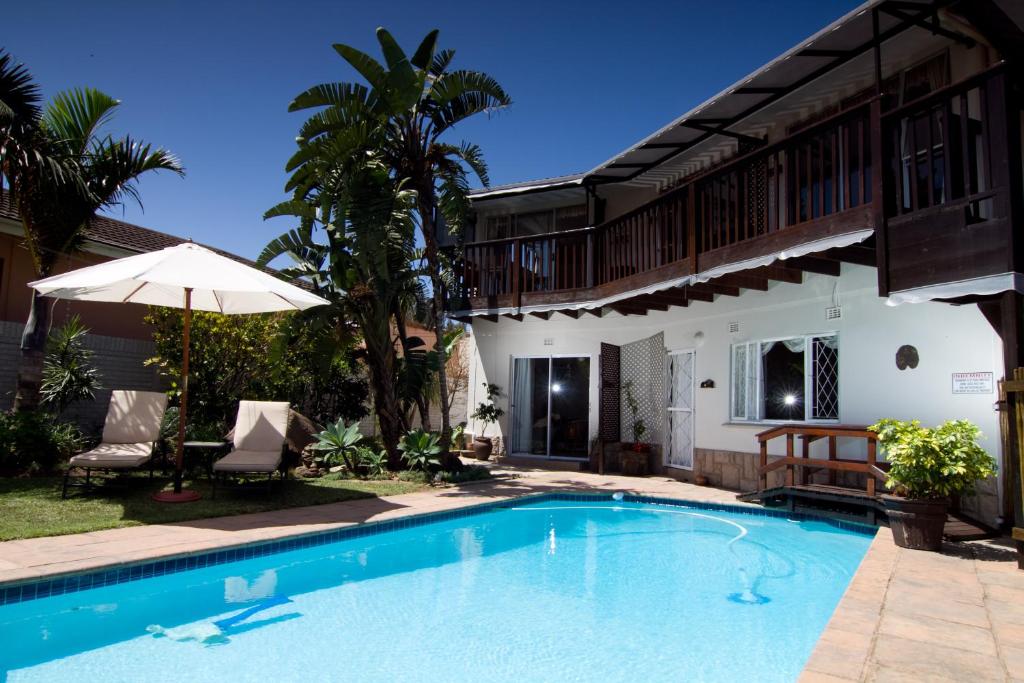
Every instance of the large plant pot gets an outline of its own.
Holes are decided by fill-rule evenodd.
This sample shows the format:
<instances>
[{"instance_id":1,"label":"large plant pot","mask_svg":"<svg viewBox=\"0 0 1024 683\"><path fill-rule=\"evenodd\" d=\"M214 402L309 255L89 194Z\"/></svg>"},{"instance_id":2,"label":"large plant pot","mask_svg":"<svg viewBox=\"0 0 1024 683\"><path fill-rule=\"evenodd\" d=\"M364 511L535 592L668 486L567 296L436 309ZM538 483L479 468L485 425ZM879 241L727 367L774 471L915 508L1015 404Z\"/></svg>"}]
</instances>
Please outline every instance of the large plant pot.
<instances>
[{"instance_id":1,"label":"large plant pot","mask_svg":"<svg viewBox=\"0 0 1024 683\"><path fill-rule=\"evenodd\" d=\"M650 474L650 448L638 448L633 444L629 444L620 450L620 458L621 472L626 475L637 476L646 476Z\"/></svg>"},{"instance_id":2,"label":"large plant pot","mask_svg":"<svg viewBox=\"0 0 1024 683\"><path fill-rule=\"evenodd\" d=\"M493 444L491 438L487 437L475 437L472 444L474 456L476 459L485 461L490 459L493 449Z\"/></svg>"},{"instance_id":3,"label":"large plant pot","mask_svg":"<svg viewBox=\"0 0 1024 683\"><path fill-rule=\"evenodd\" d=\"M896 544L900 547L918 550L940 551L944 527L946 521L949 501L945 499L932 499L924 500L903 498L898 496L884 495L882 498Z\"/></svg>"}]
</instances>

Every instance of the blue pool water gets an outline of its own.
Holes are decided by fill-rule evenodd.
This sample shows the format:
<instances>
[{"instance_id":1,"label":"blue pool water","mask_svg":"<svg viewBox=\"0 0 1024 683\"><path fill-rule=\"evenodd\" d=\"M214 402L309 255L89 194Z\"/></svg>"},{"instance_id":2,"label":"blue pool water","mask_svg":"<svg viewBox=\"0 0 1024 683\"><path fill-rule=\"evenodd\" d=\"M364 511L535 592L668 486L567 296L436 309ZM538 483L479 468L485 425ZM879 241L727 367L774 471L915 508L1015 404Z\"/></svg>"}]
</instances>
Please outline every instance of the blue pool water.
<instances>
[{"instance_id":1,"label":"blue pool water","mask_svg":"<svg viewBox=\"0 0 1024 683\"><path fill-rule=\"evenodd\" d=\"M795 681L869 544L871 535L816 521L797 521L730 511L608 500L579 501L548 498L517 506L491 508L479 514L339 541L335 543L0 606L0 667L10 681L411 681Z\"/></svg>"}]
</instances>

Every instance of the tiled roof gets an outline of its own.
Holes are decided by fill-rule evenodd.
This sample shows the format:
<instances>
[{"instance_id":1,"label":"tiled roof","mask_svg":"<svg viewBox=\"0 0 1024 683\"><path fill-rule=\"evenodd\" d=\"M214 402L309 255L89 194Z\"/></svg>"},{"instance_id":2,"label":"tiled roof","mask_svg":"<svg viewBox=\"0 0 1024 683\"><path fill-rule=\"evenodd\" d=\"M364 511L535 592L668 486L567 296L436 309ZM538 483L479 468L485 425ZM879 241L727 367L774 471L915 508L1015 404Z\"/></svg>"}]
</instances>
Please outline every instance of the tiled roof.
<instances>
[{"instance_id":1,"label":"tiled roof","mask_svg":"<svg viewBox=\"0 0 1024 683\"><path fill-rule=\"evenodd\" d=\"M178 245L189 240L97 214L85 231L86 239L95 243L135 253L144 253ZM0 217L17 222L21 221L6 191L0 191ZM254 262L226 251L204 244L204 246L218 253L253 267L258 267Z\"/></svg>"}]
</instances>

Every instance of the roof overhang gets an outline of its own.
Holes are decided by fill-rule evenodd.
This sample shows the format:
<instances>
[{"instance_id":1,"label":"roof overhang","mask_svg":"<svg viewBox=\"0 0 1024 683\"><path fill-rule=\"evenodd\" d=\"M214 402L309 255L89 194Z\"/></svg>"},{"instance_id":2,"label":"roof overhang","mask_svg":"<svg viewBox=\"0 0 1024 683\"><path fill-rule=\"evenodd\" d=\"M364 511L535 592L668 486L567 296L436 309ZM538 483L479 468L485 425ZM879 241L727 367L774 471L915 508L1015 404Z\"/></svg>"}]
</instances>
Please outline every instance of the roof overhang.
<instances>
[{"instance_id":1,"label":"roof overhang","mask_svg":"<svg viewBox=\"0 0 1024 683\"><path fill-rule=\"evenodd\" d=\"M886 63L897 62L906 49L902 34L911 29L921 41L934 39L937 44L953 39L972 44L975 38L958 31L961 25L942 16L937 9L952 3L948 0L870 0L827 26L781 55L655 132L585 174L584 183L592 184L628 182L635 185L664 186L734 151L738 141L756 142L762 139L781 112L757 121L755 115L783 100L807 113L810 102L790 102L807 98L791 96L828 75L827 90L814 96L816 100L841 97L873 81L873 46L891 41L886 47ZM680 162L679 157L689 150L705 152L705 158L688 165ZM728 148L726 152L693 149L708 141L726 142ZM836 70L845 67L841 82L835 84ZM837 86L848 86L845 93Z\"/></svg>"}]
</instances>

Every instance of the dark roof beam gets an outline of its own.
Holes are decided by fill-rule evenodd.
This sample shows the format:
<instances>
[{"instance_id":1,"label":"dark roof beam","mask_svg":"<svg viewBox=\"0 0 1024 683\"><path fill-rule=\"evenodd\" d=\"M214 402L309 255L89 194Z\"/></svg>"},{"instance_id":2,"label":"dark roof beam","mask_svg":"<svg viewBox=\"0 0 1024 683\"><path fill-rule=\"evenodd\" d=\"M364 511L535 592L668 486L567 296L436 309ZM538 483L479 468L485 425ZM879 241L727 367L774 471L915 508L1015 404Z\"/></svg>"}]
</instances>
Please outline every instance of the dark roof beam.
<instances>
[{"instance_id":1,"label":"dark roof beam","mask_svg":"<svg viewBox=\"0 0 1024 683\"><path fill-rule=\"evenodd\" d=\"M728 287L732 287L762 291L767 291L768 287L768 278L754 276L747 273L734 273L715 278L712 282L718 285Z\"/></svg>"},{"instance_id":2,"label":"dark roof beam","mask_svg":"<svg viewBox=\"0 0 1024 683\"><path fill-rule=\"evenodd\" d=\"M765 277L769 279L790 284L801 284L803 280L803 274L801 270L781 266L771 265L752 269L747 272Z\"/></svg>"},{"instance_id":3,"label":"dark roof beam","mask_svg":"<svg viewBox=\"0 0 1024 683\"><path fill-rule=\"evenodd\" d=\"M881 4L878 9L906 23L915 25L932 33L960 43L969 48L973 48L976 44L974 39L964 34L941 27L937 16L932 7L927 7L915 14L909 14L896 8L900 6L906 6L906 3L898 3L889 1ZM925 20L925 15L931 15L931 22Z\"/></svg>"},{"instance_id":4,"label":"dark roof beam","mask_svg":"<svg viewBox=\"0 0 1024 683\"><path fill-rule=\"evenodd\" d=\"M707 133L721 135L759 146L766 144L766 140L736 132L726 130L721 126L709 126L691 121L683 121L680 125L702 131Z\"/></svg>"},{"instance_id":5,"label":"dark roof beam","mask_svg":"<svg viewBox=\"0 0 1024 683\"><path fill-rule=\"evenodd\" d=\"M750 95L764 94L767 95L775 94L785 92L785 88L777 87L759 87L755 86L747 87L741 87L733 91L733 94Z\"/></svg>"},{"instance_id":6,"label":"dark roof beam","mask_svg":"<svg viewBox=\"0 0 1024 683\"><path fill-rule=\"evenodd\" d=\"M839 277L841 265L839 261L813 256L804 256L802 257L790 258L783 261L786 266L808 272L835 277Z\"/></svg>"}]
</instances>

